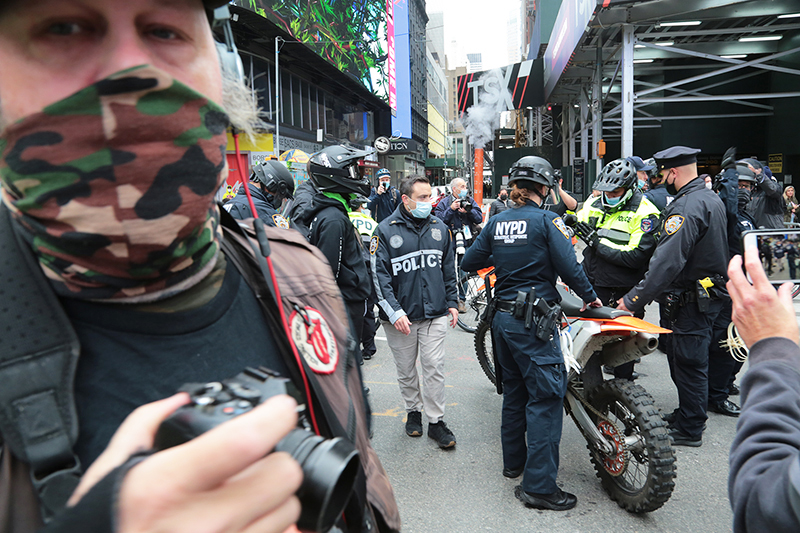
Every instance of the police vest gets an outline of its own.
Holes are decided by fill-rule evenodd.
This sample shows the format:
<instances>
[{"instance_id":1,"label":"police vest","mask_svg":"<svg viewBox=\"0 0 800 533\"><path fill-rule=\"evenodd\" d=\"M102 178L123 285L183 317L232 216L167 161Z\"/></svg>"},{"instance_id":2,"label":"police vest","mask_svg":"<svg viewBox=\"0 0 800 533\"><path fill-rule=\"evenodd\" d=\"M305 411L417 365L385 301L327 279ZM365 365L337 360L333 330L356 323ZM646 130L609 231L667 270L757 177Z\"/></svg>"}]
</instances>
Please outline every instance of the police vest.
<instances>
[{"instance_id":1,"label":"police vest","mask_svg":"<svg viewBox=\"0 0 800 533\"><path fill-rule=\"evenodd\" d=\"M362 241L368 244L374 232L378 225L378 223L370 217L363 213L355 211L350 211L348 215L357 232L361 235Z\"/></svg>"},{"instance_id":2,"label":"police vest","mask_svg":"<svg viewBox=\"0 0 800 533\"><path fill-rule=\"evenodd\" d=\"M660 212L656 206L643 196L638 204L629 200L629 206L633 210L621 210L608 214L602 207L602 196L586 202L577 215L579 220L595 227L601 244L620 251L628 251L636 249L644 233L652 233L658 229Z\"/></svg>"}]
</instances>

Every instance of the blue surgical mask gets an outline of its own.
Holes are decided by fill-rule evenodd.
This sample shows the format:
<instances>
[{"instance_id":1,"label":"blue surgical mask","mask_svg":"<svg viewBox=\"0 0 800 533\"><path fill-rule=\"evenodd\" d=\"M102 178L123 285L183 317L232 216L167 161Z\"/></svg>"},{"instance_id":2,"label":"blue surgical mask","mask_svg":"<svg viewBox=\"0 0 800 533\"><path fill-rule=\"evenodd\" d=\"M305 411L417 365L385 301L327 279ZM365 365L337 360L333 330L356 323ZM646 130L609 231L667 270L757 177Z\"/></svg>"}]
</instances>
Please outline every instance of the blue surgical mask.
<instances>
[{"instance_id":1,"label":"blue surgical mask","mask_svg":"<svg viewBox=\"0 0 800 533\"><path fill-rule=\"evenodd\" d=\"M609 198L604 192L604 199L606 204L610 206L615 206L621 201L622 197L623 196L621 196L614 198Z\"/></svg>"},{"instance_id":2,"label":"blue surgical mask","mask_svg":"<svg viewBox=\"0 0 800 533\"><path fill-rule=\"evenodd\" d=\"M467 190L465 189L464 189L459 192L459 198L462 199L466 198L467 194Z\"/></svg>"},{"instance_id":3,"label":"blue surgical mask","mask_svg":"<svg viewBox=\"0 0 800 533\"><path fill-rule=\"evenodd\" d=\"M638 185L639 189L643 189L645 186L646 182L642 180L638 180Z\"/></svg>"},{"instance_id":4,"label":"blue surgical mask","mask_svg":"<svg viewBox=\"0 0 800 533\"><path fill-rule=\"evenodd\" d=\"M415 217L419 219L423 219L427 218L430 214L432 209L432 202L426 202L416 201L416 207L409 212Z\"/></svg>"}]
</instances>

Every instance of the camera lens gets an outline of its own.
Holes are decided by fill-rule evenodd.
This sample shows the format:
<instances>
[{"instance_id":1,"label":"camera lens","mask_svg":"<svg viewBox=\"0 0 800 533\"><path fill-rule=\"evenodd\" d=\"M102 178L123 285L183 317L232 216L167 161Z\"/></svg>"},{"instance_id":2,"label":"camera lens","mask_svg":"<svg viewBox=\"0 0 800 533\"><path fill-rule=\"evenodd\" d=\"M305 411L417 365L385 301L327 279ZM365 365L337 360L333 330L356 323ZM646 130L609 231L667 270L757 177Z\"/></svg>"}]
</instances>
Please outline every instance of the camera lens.
<instances>
[{"instance_id":1,"label":"camera lens","mask_svg":"<svg viewBox=\"0 0 800 533\"><path fill-rule=\"evenodd\" d=\"M297 524L298 528L304 531L323 532L328 531L343 512L351 494L359 468L359 457L357 451L350 442L339 437L328 440L300 428L293 430L277 444L275 450L289 453L301 466L304 477L297 494L302 506L301 514Z\"/></svg>"}]
</instances>

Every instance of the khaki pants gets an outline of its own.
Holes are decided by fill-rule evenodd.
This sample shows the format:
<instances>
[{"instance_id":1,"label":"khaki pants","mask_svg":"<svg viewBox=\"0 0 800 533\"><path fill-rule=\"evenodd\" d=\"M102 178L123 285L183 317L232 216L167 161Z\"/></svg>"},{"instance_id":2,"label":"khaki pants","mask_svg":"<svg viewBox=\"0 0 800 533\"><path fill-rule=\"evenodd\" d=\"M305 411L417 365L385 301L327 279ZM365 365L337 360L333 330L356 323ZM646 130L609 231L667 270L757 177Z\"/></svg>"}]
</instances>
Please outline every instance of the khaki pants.
<instances>
[{"instance_id":1,"label":"khaki pants","mask_svg":"<svg viewBox=\"0 0 800 533\"><path fill-rule=\"evenodd\" d=\"M406 336L397 330L388 322L383 322L385 334L396 365L400 390L407 411L425 411L429 423L436 423L443 419L444 411L444 344L448 323L448 315L434 319L412 321L410 334ZM421 391L416 364L418 357L421 364L423 376L423 386Z\"/></svg>"}]
</instances>

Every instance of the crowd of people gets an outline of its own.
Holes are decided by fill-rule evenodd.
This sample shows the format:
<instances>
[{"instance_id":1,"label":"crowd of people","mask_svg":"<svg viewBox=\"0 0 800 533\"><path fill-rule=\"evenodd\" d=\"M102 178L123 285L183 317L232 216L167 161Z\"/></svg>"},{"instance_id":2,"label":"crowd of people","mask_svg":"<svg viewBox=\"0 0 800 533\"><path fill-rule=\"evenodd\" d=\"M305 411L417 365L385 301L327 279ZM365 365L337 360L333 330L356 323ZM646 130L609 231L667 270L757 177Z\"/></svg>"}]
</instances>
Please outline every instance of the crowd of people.
<instances>
[{"instance_id":1,"label":"crowd of people","mask_svg":"<svg viewBox=\"0 0 800 533\"><path fill-rule=\"evenodd\" d=\"M573 509L578 498L556 486L566 372L556 331L540 333L519 316L516 302L532 290L550 306L557 305L556 278L560 277L590 306L612 305L640 316L648 303L659 302L662 325L673 331L661 340L679 396L679 408L667 416L674 445L701 446L707 410L738 417L740 408L728 399L738 369L714 340L733 320L751 351L751 368L741 385L746 399L731 457L730 491L737 531L797 529L800 494L798 333L788 285L775 292L760 268L784 265L762 261L757 250L743 250L752 285L742 274L738 234L753 226L779 227L795 221L795 190L783 190L758 160L727 157L711 187L697 174L696 149L672 147L645 161L637 157L613 161L602 169L593 196L580 207L548 160L531 155L518 160L486 223L463 178L433 208L430 182L423 176L407 176L394 185L387 169L379 169L375 185L358 172L367 151L332 145L310 156L307 181L296 188L291 174L277 160L254 166L249 180L221 206L213 200L224 182L228 127L248 134L258 122L248 97L226 101L225 95L249 90L222 68L211 28L223 0L188 2L80 0L54 18L36 2L0 6L0 179L0 247L4 252L0 291L11 305L3 306L0 364L0 532L133 531L292 531L302 513L297 493L304 475L297 460L285 452L270 453L298 426L325 439L348 443L359 454L349 497L333 518L335 532L401 531L400 515L389 479L371 443L371 416L361 363L375 354L375 326L382 324L395 364L408 437L428 436L443 450L454 450L457 438L445 422L445 340L464 303L457 272L494 265L497 273L496 310L492 325L504 391L501 432L504 477L523 478L514 495L528 507L555 510ZM178 447L157 446L157 434L163 421L179 408L215 406L225 380L250 367L267 376L282 376L296 389L295 398L278 394L250 410L237 403L219 409L225 424L204 427ZM797 256L793 242L776 241L768 248L772 258ZM573 230L586 245L582 264L573 252ZM636 379L633 365L611 370L620 379ZM253 390L225 381L243 399ZM561 216L577 210L572 230ZM209 385L176 393L186 383Z\"/></svg>"}]
</instances>

